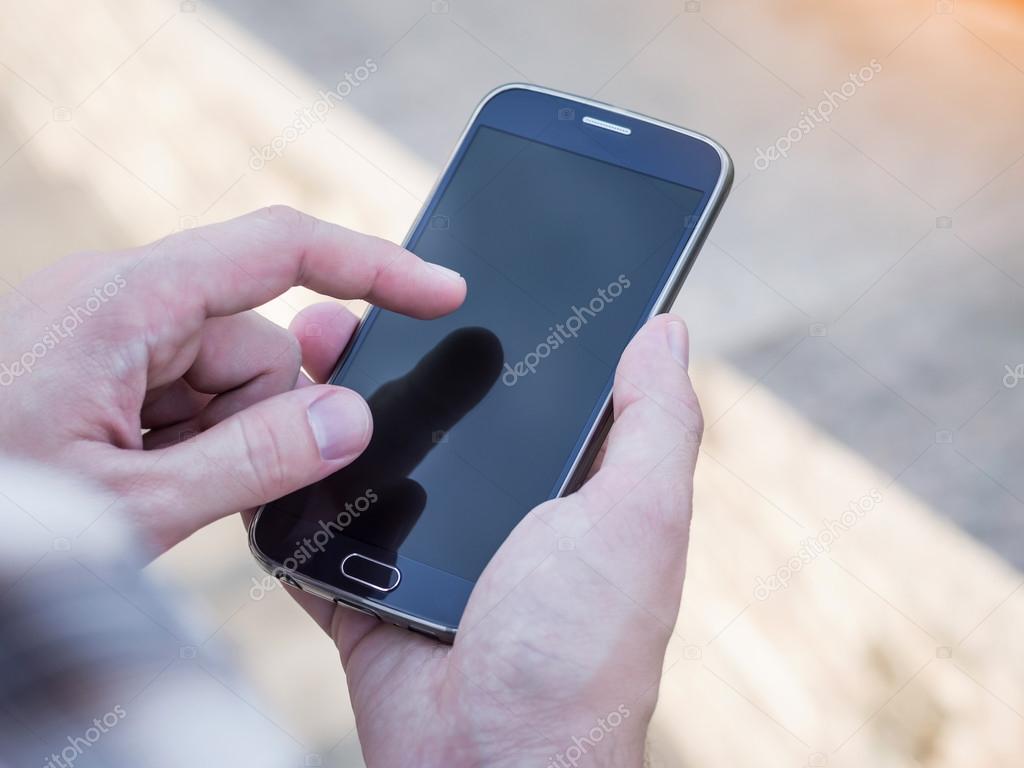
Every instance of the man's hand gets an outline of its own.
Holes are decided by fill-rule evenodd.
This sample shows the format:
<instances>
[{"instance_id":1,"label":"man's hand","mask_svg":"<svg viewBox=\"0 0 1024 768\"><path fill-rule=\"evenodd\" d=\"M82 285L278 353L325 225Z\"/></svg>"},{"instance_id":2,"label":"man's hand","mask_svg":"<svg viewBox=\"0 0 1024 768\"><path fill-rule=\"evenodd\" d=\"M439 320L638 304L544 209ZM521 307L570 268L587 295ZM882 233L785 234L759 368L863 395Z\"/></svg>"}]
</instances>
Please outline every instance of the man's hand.
<instances>
[{"instance_id":1,"label":"man's hand","mask_svg":"<svg viewBox=\"0 0 1024 768\"><path fill-rule=\"evenodd\" d=\"M0 345L0 433L3 450L81 475L116 495L113 507L137 528L156 554L224 515L259 505L317 480L346 465L365 448L371 435L370 411L357 393L327 385L296 388L301 352L294 336L251 311L297 284L337 298L359 298L421 318L435 317L453 311L465 299L466 283L452 271L424 262L396 245L332 225L285 207L273 207L224 223L173 235L150 245L122 252L77 254L32 277L0 305L4 333ZM350 332L356 323L347 311L343 316ZM94 521L82 519L79 533Z\"/></svg>"},{"instance_id":2,"label":"man's hand","mask_svg":"<svg viewBox=\"0 0 1024 768\"><path fill-rule=\"evenodd\" d=\"M650 321L631 342L619 364L613 393L615 421L598 469L578 492L536 508L522 521L486 568L472 595L452 649L302 593L292 593L337 644L346 673L362 746L368 766L630 766L641 765L647 726L656 701L665 651L677 616L686 562L693 476L703 424L688 374L688 336L681 320L665 314ZM291 327L301 342L304 368L319 382L326 379L355 322L335 305L312 305L297 316Z\"/></svg>"},{"instance_id":3,"label":"man's hand","mask_svg":"<svg viewBox=\"0 0 1024 768\"><path fill-rule=\"evenodd\" d=\"M466 291L464 280L388 243L353 233L284 208L273 208L229 222L177 235L143 248L112 254L80 254L32 278L0 308L5 333L0 344L0 432L4 450L83 476L114 494L116 507L159 552L216 518L269 501L330 474L353 460L367 445L371 429L367 405L351 391L314 384L299 375L299 360L317 383L325 381L358 321L338 304L316 305L298 314L289 334L249 311L298 283L335 297L358 297L418 317L436 317L460 306ZM448 647L298 592L296 598L337 643L346 672L363 749L369 766L499 765L640 765L646 729L657 695L665 649L676 618L685 568L693 474L702 427L700 411L687 374L688 346L685 326L675 317L658 316L641 330L621 357L614 389L615 422L598 469L579 492L536 508L523 520L486 568L472 596L454 646Z\"/></svg>"}]
</instances>

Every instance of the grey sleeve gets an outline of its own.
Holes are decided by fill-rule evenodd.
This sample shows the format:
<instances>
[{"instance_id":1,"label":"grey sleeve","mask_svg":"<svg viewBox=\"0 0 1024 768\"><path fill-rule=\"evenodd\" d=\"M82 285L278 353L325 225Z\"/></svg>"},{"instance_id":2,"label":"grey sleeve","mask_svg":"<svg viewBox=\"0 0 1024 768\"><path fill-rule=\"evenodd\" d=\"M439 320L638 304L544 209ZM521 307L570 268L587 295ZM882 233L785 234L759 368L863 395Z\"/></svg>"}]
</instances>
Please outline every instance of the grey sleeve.
<instances>
[{"instance_id":1,"label":"grey sleeve","mask_svg":"<svg viewBox=\"0 0 1024 768\"><path fill-rule=\"evenodd\" d=\"M0 766L29 766L42 768L211 765L281 766L302 764L303 748L282 735L262 714L266 706L231 669L220 650L199 644L172 596L149 584L140 568L138 545L122 535L110 536L112 521L107 521L101 547L90 537L56 535L43 507L33 508L41 496L48 504L73 505L92 491L68 482L50 482L54 493L18 493L27 478L34 482L48 482L46 471L0 462L0 649Z\"/></svg>"}]
</instances>

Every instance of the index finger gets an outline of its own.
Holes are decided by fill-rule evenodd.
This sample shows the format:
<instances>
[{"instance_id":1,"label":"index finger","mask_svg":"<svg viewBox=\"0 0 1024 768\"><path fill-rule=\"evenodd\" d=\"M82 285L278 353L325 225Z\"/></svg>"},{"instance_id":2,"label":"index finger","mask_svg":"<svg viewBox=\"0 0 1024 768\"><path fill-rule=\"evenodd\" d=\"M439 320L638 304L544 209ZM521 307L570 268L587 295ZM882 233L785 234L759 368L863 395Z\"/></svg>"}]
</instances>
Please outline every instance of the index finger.
<instances>
[{"instance_id":1,"label":"index finger","mask_svg":"<svg viewBox=\"0 0 1024 768\"><path fill-rule=\"evenodd\" d=\"M175 303L194 303L206 317L228 316L264 304L294 286L303 286L335 298L366 300L378 306L421 318L431 318L450 313L462 303L467 288L462 277L445 267L426 262L396 244L341 227L284 206L272 206L223 222L178 233L149 246L137 270L150 277L149 284L173 293Z\"/></svg>"}]
</instances>

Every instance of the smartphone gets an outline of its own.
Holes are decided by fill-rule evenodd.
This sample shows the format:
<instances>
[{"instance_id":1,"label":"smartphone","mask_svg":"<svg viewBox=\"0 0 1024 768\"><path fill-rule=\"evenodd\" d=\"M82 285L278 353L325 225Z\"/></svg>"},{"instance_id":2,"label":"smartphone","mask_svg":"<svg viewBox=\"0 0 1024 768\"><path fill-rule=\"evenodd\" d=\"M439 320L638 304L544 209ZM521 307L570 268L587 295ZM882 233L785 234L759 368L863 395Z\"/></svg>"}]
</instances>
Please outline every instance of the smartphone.
<instances>
[{"instance_id":1,"label":"smartphone","mask_svg":"<svg viewBox=\"0 0 1024 768\"><path fill-rule=\"evenodd\" d=\"M721 146L703 135L617 108L536 86L515 84L495 89L479 105L404 244L411 252L463 274L469 289L464 305L446 317L423 322L373 307L367 312L329 381L358 391L370 405L375 428L368 449L353 463L330 477L260 508L250 528L250 548L264 569L292 586L445 642L452 642L474 583L508 534L535 505L572 491L582 481L608 429L614 367L629 340L648 318L669 308L727 194L732 178L732 161Z\"/></svg>"}]
</instances>

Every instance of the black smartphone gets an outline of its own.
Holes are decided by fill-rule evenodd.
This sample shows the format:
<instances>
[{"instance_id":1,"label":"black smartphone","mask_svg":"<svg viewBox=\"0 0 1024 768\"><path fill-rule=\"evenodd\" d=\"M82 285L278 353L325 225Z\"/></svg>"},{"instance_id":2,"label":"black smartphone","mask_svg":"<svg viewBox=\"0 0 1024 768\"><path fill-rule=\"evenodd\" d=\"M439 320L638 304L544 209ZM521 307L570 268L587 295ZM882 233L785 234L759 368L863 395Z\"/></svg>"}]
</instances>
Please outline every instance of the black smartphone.
<instances>
[{"instance_id":1,"label":"black smartphone","mask_svg":"<svg viewBox=\"0 0 1024 768\"><path fill-rule=\"evenodd\" d=\"M496 89L481 102L404 245L418 256L461 272L469 286L465 304L449 316L424 322L372 307L367 313L329 381L358 391L370 404L375 428L367 451L351 465L317 483L262 507L249 529L251 549L265 570L295 587L450 643L477 578L512 529L537 504L572 491L585 475L610 422L610 395L615 366L628 341L648 318L669 308L732 183L732 164L724 148L704 136L624 110L539 87L515 84Z\"/></svg>"}]
</instances>

